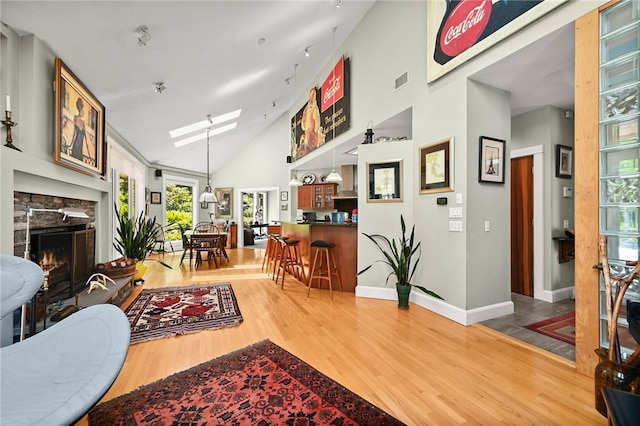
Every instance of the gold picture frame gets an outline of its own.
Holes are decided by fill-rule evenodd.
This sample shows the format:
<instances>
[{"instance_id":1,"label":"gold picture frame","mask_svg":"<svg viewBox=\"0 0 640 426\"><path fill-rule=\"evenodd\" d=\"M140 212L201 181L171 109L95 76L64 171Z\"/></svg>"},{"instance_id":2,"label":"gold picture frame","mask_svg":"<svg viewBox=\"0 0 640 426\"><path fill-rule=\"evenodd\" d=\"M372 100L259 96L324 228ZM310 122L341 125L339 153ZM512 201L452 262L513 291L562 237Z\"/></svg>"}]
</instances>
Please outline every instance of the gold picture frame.
<instances>
[{"instance_id":1,"label":"gold picture frame","mask_svg":"<svg viewBox=\"0 0 640 426\"><path fill-rule=\"evenodd\" d=\"M446 192L452 192L454 189L453 181L454 173L454 138L450 137L430 145L424 146L419 148L419 163L420 175L419 190L420 194L424 194Z\"/></svg>"},{"instance_id":2,"label":"gold picture frame","mask_svg":"<svg viewBox=\"0 0 640 426\"><path fill-rule=\"evenodd\" d=\"M106 145L104 140L105 122L105 108L64 63L60 58L55 58L55 138L54 161L62 166L90 175L105 176Z\"/></svg>"}]
</instances>

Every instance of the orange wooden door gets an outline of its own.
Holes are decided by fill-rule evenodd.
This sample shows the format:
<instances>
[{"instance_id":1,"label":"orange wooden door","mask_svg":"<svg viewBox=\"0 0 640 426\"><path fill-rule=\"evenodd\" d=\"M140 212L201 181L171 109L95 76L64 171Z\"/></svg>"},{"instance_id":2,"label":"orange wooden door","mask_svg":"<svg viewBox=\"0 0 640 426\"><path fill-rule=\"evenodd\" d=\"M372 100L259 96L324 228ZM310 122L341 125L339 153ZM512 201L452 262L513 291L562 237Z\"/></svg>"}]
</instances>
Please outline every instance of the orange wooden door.
<instances>
[{"instance_id":1,"label":"orange wooden door","mask_svg":"<svg viewBox=\"0 0 640 426\"><path fill-rule=\"evenodd\" d=\"M533 156L511 159L511 291L533 297Z\"/></svg>"}]
</instances>

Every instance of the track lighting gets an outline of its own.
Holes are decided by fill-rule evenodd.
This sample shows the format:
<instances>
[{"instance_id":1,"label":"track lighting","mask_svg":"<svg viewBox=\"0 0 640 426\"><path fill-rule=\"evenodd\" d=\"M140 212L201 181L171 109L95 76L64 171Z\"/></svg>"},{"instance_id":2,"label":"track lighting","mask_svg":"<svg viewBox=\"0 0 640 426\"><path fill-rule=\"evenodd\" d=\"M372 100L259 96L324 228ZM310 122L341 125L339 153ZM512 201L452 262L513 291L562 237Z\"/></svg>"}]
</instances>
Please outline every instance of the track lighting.
<instances>
[{"instance_id":1,"label":"track lighting","mask_svg":"<svg viewBox=\"0 0 640 426\"><path fill-rule=\"evenodd\" d=\"M162 93L166 88L164 82L158 82L153 84L155 84L155 92L158 93Z\"/></svg>"},{"instance_id":2,"label":"track lighting","mask_svg":"<svg viewBox=\"0 0 640 426\"><path fill-rule=\"evenodd\" d=\"M305 57L309 57L310 56L309 47L305 48Z\"/></svg>"},{"instance_id":3,"label":"track lighting","mask_svg":"<svg viewBox=\"0 0 640 426\"><path fill-rule=\"evenodd\" d=\"M145 47L147 43L151 40L151 37L148 31L148 27L145 25L141 25L143 26L140 26L135 30L138 34L138 46L143 47Z\"/></svg>"},{"instance_id":4,"label":"track lighting","mask_svg":"<svg viewBox=\"0 0 640 426\"><path fill-rule=\"evenodd\" d=\"M337 0L336 4L336 8L340 8L341 6L341 0Z\"/></svg>"},{"instance_id":5,"label":"track lighting","mask_svg":"<svg viewBox=\"0 0 640 426\"><path fill-rule=\"evenodd\" d=\"M285 83L288 88L290 85L290 78L286 78L288 79L285 79Z\"/></svg>"}]
</instances>

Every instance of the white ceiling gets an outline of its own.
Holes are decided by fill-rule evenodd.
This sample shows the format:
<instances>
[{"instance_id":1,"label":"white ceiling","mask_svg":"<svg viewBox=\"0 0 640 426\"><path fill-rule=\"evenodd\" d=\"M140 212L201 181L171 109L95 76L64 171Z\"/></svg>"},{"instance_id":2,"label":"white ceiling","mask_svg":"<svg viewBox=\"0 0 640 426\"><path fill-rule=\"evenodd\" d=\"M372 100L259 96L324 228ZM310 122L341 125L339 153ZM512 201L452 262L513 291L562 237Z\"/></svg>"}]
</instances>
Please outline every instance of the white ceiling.
<instances>
[{"instance_id":1,"label":"white ceiling","mask_svg":"<svg viewBox=\"0 0 640 426\"><path fill-rule=\"evenodd\" d=\"M207 114L215 115L243 108L236 130L212 138L211 170L215 170L240 150L282 114L287 114L294 101L294 86L300 94L303 88L317 83L317 75L333 58L332 28L336 27L335 46L339 47L376 1L372 0L342 0L342 8L335 8L336 0L260 1L55 1L2 0L1 20L21 34L35 33L76 75L106 107L106 121L152 164L206 172L206 142L202 141L175 149L168 131L204 119ZM474 79L512 92L512 116L547 104L573 110L573 28L572 24L477 74ZM376 126L376 138L386 126L392 136L411 132L395 131L411 124L411 109ZM336 164L358 162L355 156L342 157L342 153L362 142L363 136L340 144L340 153L336 152ZM304 165L308 169L330 167L332 158L330 152ZM151 39L145 47L138 46L136 28L142 25L148 26ZM155 93L155 82L164 82L167 88L162 94ZM296 62L298 83L287 86L285 80L293 77ZM303 53L307 46L312 56L306 58ZM263 44L257 44L260 37L267 39Z\"/></svg>"}]
</instances>

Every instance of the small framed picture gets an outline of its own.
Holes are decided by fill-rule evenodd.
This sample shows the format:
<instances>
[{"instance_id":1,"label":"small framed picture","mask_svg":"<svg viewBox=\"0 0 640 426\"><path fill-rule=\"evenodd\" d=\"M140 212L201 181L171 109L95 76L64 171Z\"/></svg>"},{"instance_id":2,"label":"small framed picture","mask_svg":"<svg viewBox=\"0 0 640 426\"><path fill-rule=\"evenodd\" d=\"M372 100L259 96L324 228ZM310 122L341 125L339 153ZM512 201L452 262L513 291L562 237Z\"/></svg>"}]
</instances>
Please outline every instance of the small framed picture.
<instances>
[{"instance_id":1,"label":"small framed picture","mask_svg":"<svg viewBox=\"0 0 640 426\"><path fill-rule=\"evenodd\" d=\"M369 176L369 190L367 202L402 202L402 160L389 160L391 161L376 163L367 163L367 168Z\"/></svg>"},{"instance_id":2,"label":"small framed picture","mask_svg":"<svg viewBox=\"0 0 640 426\"><path fill-rule=\"evenodd\" d=\"M161 204L161 192L151 192L151 204Z\"/></svg>"},{"instance_id":3,"label":"small framed picture","mask_svg":"<svg viewBox=\"0 0 640 426\"><path fill-rule=\"evenodd\" d=\"M502 140L484 136L480 136L479 165L479 182L504 184L505 180L505 140Z\"/></svg>"},{"instance_id":4,"label":"small framed picture","mask_svg":"<svg viewBox=\"0 0 640 426\"><path fill-rule=\"evenodd\" d=\"M419 190L420 194L447 192L453 191L454 161L454 138L453 137L419 148L419 161L420 175Z\"/></svg>"},{"instance_id":5,"label":"small framed picture","mask_svg":"<svg viewBox=\"0 0 640 426\"><path fill-rule=\"evenodd\" d=\"M572 147L556 144L556 177L559 178L572 179Z\"/></svg>"},{"instance_id":6,"label":"small framed picture","mask_svg":"<svg viewBox=\"0 0 640 426\"><path fill-rule=\"evenodd\" d=\"M287 191L283 191L280 193L280 197L281 201L288 201L288 193Z\"/></svg>"},{"instance_id":7,"label":"small framed picture","mask_svg":"<svg viewBox=\"0 0 640 426\"><path fill-rule=\"evenodd\" d=\"M281 211L287 211L288 209L288 203L281 203Z\"/></svg>"},{"instance_id":8,"label":"small framed picture","mask_svg":"<svg viewBox=\"0 0 640 426\"><path fill-rule=\"evenodd\" d=\"M146 187L145 190L145 203L148 204L150 203L151 197L151 193L150 188Z\"/></svg>"}]
</instances>

